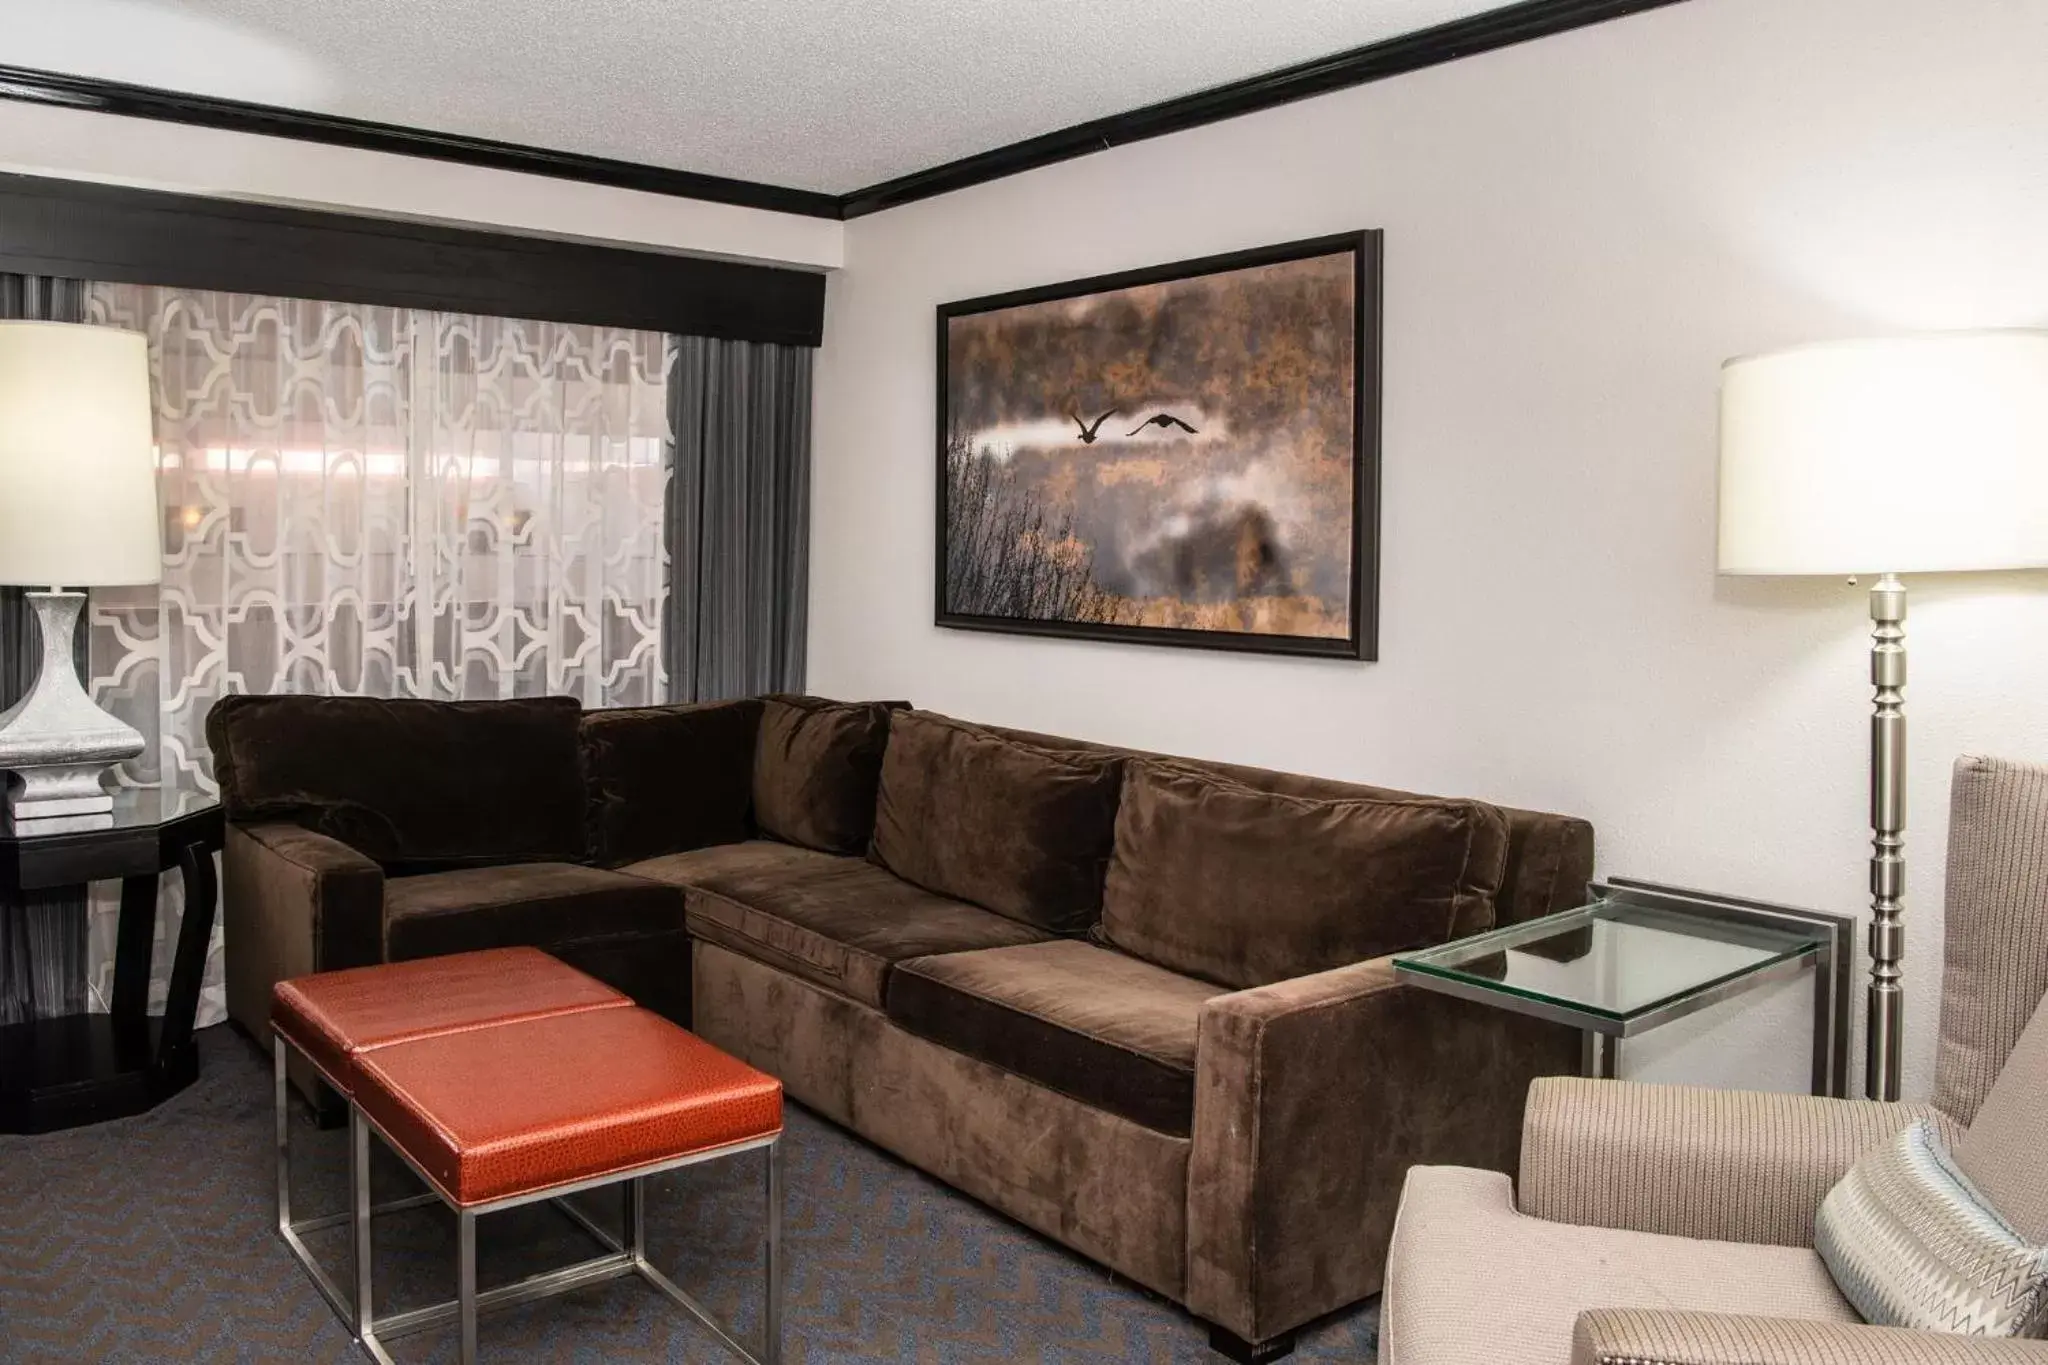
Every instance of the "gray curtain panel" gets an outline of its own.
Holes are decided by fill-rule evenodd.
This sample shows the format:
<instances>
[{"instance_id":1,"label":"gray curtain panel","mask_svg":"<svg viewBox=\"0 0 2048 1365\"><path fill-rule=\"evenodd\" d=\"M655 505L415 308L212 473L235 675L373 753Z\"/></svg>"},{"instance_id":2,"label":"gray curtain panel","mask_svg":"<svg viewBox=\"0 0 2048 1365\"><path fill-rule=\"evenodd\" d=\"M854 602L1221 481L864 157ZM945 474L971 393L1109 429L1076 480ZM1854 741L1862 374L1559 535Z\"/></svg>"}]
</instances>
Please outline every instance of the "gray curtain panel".
<instances>
[{"instance_id":1,"label":"gray curtain panel","mask_svg":"<svg viewBox=\"0 0 2048 1365\"><path fill-rule=\"evenodd\" d=\"M0 893L0 1024L81 1011L86 1007L87 959L87 916L83 889L73 888L56 892ZM32 686L42 643L20 587L0 587L0 712L14 705ZM78 322L84 315L84 285L80 281L0 272L0 318ZM87 625L82 617L74 644L74 664L84 670Z\"/></svg>"},{"instance_id":2,"label":"gray curtain panel","mask_svg":"<svg viewBox=\"0 0 2048 1365\"><path fill-rule=\"evenodd\" d=\"M670 571L663 640L671 701L712 700L769 691L801 691L804 685L807 596L812 348L684 336L676 338L668 398L673 447L665 526Z\"/></svg>"}]
</instances>

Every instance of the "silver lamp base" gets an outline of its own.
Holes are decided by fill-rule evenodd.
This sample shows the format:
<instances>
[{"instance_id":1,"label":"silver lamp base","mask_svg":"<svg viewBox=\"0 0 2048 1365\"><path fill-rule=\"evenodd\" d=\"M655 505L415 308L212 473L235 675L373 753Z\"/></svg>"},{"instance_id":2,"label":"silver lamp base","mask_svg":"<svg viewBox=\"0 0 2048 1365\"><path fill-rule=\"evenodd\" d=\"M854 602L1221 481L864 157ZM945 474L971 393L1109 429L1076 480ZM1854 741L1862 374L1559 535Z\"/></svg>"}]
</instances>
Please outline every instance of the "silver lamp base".
<instances>
[{"instance_id":1,"label":"silver lamp base","mask_svg":"<svg viewBox=\"0 0 2048 1365\"><path fill-rule=\"evenodd\" d=\"M1906 819L1906 722L1903 708L1907 671L1904 625L1907 607L1906 587L1895 575L1884 574L1869 589L1873 637L1870 659L1874 695L1870 737L1870 816L1873 849L1869 867L1873 914L1868 927L1870 978L1867 989L1866 1098L1892 1102L1900 1099L1903 1045L1903 955L1904 834Z\"/></svg>"},{"instance_id":2,"label":"silver lamp base","mask_svg":"<svg viewBox=\"0 0 2048 1365\"><path fill-rule=\"evenodd\" d=\"M0 716L0 767L13 771L8 793L8 809L18 831L28 822L88 816L112 811L112 798L101 782L109 766L142 753L145 742L140 732L98 707L84 690L71 656L75 626L86 599L82 592L31 591L25 595L35 613L42 637L42 662L34 686L23 699Z\"/></svg>"}]
</instances>

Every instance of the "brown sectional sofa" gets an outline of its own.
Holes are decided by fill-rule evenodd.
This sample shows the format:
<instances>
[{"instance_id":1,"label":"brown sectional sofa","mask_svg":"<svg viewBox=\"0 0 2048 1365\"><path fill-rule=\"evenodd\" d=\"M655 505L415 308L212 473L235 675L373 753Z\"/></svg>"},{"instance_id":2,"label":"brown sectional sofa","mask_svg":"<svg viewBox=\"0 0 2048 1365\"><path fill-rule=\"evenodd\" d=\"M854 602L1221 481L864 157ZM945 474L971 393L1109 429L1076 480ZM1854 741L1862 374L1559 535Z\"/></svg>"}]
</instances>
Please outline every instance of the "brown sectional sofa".
<instances>
[{"instance_id":1,"label":"brown sectional sofa","mask_svg":"<svg viewBox=\"0 0 2048 1365\"><path fill-rule=\"evenodd\" d=\"M524 942L550 950L774 1075L803 1104L1210 1321L1217 1347L1244 1359L1284 1354L1298 1326L1378 1290L1403 1175L1415 1163L1502 1166L1515 1160L1528 1080L1577 1069L1577 1035L1403 985L1387 955L1579 903L1591 874L1592 832L1583 821L968 724L891 704L786 697L582 713L571 702L429 703L269 697L225 699L208 723L230 825L225 882L230 1013L261 1037L272 981L306 971Z\"/></svg>"}]
</instances>

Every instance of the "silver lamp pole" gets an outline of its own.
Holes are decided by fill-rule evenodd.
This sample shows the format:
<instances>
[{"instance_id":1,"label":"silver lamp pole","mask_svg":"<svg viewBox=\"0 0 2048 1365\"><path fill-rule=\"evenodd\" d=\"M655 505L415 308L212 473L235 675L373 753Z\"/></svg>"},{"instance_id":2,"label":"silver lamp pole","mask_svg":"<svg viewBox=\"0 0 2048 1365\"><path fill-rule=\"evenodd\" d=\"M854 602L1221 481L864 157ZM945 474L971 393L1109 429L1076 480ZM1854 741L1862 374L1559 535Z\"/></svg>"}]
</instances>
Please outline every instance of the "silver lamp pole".
<instances>
[{"instance_id":1,"label":"silver lamp pole","mask_svg":"<svg viewBox=\"0 0 2048 1365\"><path fill-rule=\"evenodd\" d=\"M1900 1095L1904 995L1902 986L1904 858L1906 728L1902 694L1907 675L1904 622L1907 604L1905 584L1889 572L1872 584L1869 597L1872 623L1871 676L1875 696L1870 735L1870 819L1873 832L1870 877L1872 916L1869 926L1870 981L1867 989L1866 1096L1874 1100L1896 1101Z\"/></svg>"},{"instance_id":2,"label":"silver lamp pole","mask_svg":"<svg viewBox=\"0 0 2048 1365\"><path fill-rule=\"evenodd\" d=\"M1875 1101L1900 1098L1903 1045L1905 750L1905 575L2048 567L2048 332L1988 330L1826 342L1731 360L1722 367L1717 566L1721 574L1852 576L1880 567L1886 571L1870 585L1872 715L1869 764L1871 845L1866 1094Z\"/></svg>"}]
</instances>

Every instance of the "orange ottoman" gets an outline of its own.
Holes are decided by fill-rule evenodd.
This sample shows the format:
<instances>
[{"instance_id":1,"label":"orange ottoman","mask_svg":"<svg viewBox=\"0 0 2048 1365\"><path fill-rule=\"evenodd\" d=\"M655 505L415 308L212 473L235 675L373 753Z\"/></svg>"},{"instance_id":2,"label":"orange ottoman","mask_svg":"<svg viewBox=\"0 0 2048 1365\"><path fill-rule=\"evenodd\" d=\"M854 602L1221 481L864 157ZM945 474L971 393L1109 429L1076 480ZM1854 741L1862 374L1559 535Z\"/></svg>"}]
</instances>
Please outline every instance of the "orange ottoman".
<instances>
[{"instance_id":1,"label":"orange ottoman","mask_svg":"<svg viewBox=\"0 0 2048 1365\"><path fill-rule=\"evenodd\" d=\"M535 948L515 947L320 973L280 982L274 987L271 1017L272 1032L302 1053L343 1096L353 1092L353 1054L393 1043L489 1024L585 1010L631 1006L630 998Z\"/></svg>"},{"instance_id":2,"label":"orange ottoman","mask_svg":"<svg viewBox=\"0 0 2048 1365\"><path fill-rule=\"evenodd\" d=\"M314 974L276 984L271 1009L278 1162L277 1218L280 1234L331 1306L360 1333L359 1304L367 1304L366 1220L351 1242L352 1286L345 1291L316 1260L303 1239L306 1234L353 1220L357 1205L367 1205L367 1188L352 1188L349 1211L304 1219L293 1218L290 1184L287 1050L298 1050L341 1096L350 1099L356 1086L356 1056L381 1047L455 1031L551 1015L632 1007L630 998L535 948L516 947Z\"/></svg>"},{"instance_id":3,"label":"orange ottoman","mask_svg":"<svg viewBox=\"0 0 2048 1365\"><path fill-rule=\"evenodd\" d=\"M373 1359L390 1362L381 1340L457 1319L464 1365L476 1359L478 1313L621 1275L636 1273L706 1325L729 1348L755 1365L779 1365L781 1311L779 1138L782 1126L780 1083L532 949L531 957L514 961L489 952L330 973L279 984L274 1009L279 1058L288 1044L308 1053L350 1101L355 1288L350 1301L321 1285ZM647 1260L644 1236L645 1178L686 1164L764 1150L768 1201L764 1346L753 1353ZM458 1296L449 1302L376 1319L371 1309L372 1214L437 1199L456 1212ZM475 1283L477 1217L540 1200L550 1200L605 1245L608 1254L480 1294ZM421 1177L432 1193L373 1210L369 1204L369 1134L374 1130ZM573 1193L616 1182L626 1188L624 1237L615 1239L562 1200ZM281 1226L318 1284L323 1278L285 1214L284 1090L279 1082Z\"/></svg>"}]
</instances>

